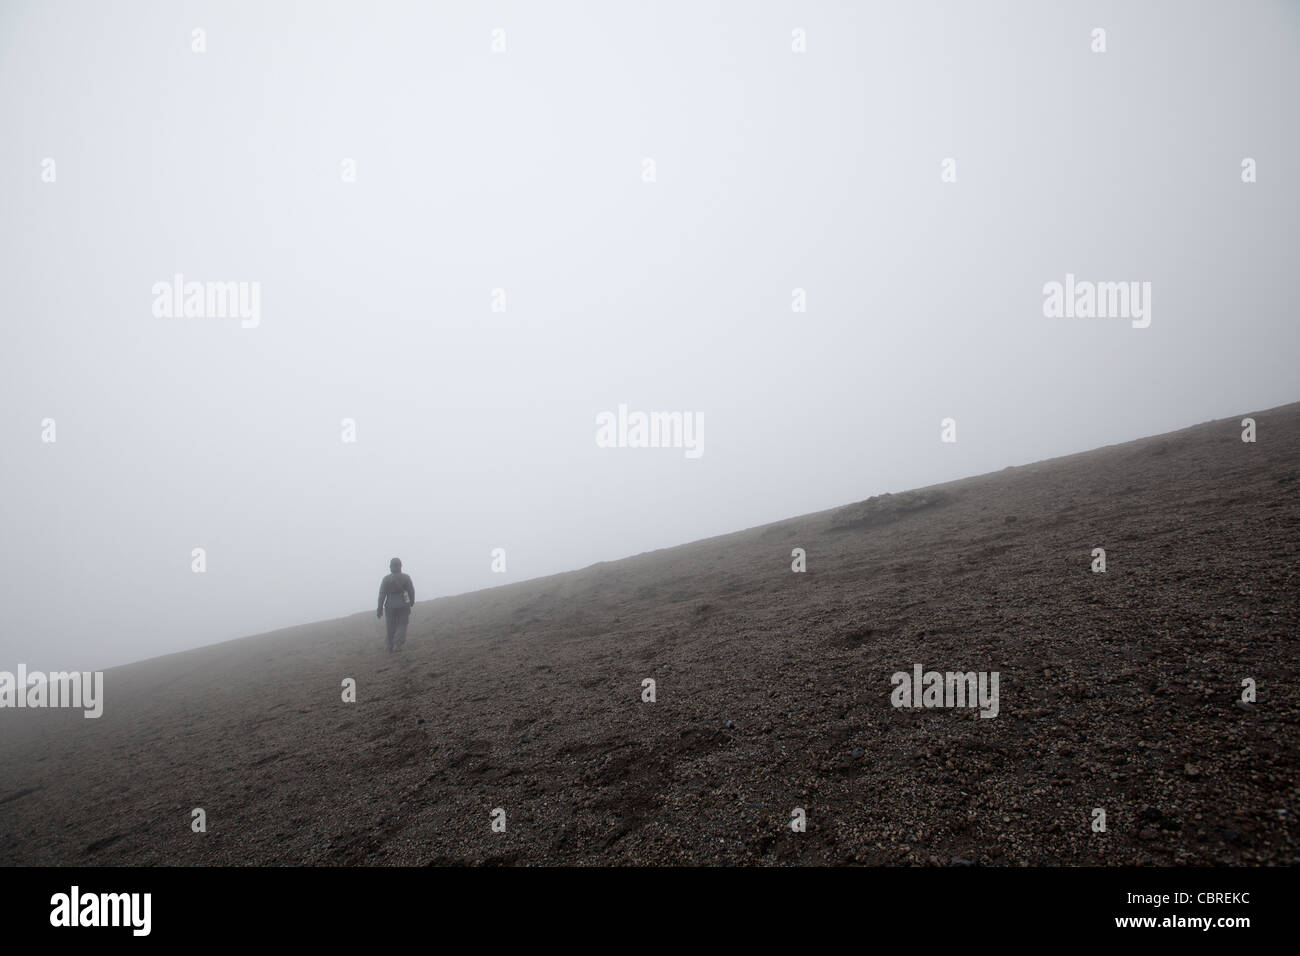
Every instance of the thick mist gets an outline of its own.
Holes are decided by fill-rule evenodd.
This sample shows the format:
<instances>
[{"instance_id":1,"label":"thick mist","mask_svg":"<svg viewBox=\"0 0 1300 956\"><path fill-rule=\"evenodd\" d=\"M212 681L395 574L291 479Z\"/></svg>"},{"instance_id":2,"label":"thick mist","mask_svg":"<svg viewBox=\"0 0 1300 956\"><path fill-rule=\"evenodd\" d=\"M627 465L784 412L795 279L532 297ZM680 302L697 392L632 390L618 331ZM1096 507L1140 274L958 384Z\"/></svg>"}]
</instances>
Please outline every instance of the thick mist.
<instances>
[{"instance_id":1,"label":"thick mist","mask_svg":"<svg viewBox=\"0 0 1300 956\"><path fill-rule=\"evenodd\" d=\"M891 492L1082 450L1300 400L1294 291L1300 200L1300 15L1291 3L945 3L45 3L8 1L0 9L0 255L3 271L0 668L95 668L371 608L390 557L401 557L421 600L563 571ZM600 447L596 419L624 407L702 420L698 448ZM1149 282L1145 317L1045 316L1045 284ZM234 284L256 308L210 315L207 283ZM197 316L159 290L177 277L203 284ZM492 549L505 548L506 572L492 572ZM941 441L942 419L955 420L956 442Z\"/></svg>"}]
</instances>

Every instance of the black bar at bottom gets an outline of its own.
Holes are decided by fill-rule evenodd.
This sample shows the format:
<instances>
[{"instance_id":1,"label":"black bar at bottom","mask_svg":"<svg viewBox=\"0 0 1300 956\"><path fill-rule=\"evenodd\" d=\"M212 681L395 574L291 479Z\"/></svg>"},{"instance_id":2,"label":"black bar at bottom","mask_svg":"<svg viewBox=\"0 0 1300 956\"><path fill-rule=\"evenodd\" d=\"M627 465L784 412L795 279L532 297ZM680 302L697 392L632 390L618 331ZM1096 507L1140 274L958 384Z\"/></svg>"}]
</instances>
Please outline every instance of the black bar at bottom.
<instances>
[{"instance_id":1,"label":"black bar at bottom","mask_svg":"<svg viewBox=\"0 0 1300 956\"><path fill-rule=\"evenodd\" d=\"M1296 886L1296 869L1183 869L973 868L567 869L225 868L12 868L0 870L0 915L7 943L68 937L80 945L283 941L337 945L409 930L432 945L454 942L450 933L489 931L494 944L522 932L533 945L546 938L600 932L591 942L679 944L686 927L697 927L689 942L725 937L728 941L801 928L819 938L843 929L863 943L899 935L950 944L964 940L1042 941L1045 930L1056 940L1133 938L1137 943L1198 938L1229 946L1288 928L1294 918L1286 909ZM86 921L120 925L85 926Z\"/></svg>"}]
</instances>

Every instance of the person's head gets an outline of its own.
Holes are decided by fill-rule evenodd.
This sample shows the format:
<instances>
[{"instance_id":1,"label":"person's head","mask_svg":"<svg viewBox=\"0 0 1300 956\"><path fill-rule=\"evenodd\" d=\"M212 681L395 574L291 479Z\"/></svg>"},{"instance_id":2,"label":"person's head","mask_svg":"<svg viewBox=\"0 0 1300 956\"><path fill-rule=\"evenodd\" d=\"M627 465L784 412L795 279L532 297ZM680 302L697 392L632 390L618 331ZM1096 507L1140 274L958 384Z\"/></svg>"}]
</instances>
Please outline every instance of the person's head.
<instances>
[{"instance_id":1,"label":"person's head","mask_svg":"<svg viewBox=\"0 0 1300 956\"><path fill-rule=\"evenodd\" d=\"M393 557L390 562L390 572L396 573L401 571L402 563L399 558Z\"/></svg>"}]
</instances>

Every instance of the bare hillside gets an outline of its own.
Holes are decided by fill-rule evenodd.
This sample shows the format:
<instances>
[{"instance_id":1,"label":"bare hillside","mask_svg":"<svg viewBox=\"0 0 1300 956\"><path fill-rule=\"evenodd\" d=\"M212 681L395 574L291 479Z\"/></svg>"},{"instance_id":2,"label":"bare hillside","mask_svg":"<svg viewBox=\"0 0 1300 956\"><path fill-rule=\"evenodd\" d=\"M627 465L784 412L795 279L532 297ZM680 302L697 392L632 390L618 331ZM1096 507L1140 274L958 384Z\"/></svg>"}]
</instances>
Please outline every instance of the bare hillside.
<instances>
[{"instance_id":1,"label":"bare hillside","mask_svg":"<svg viewBox=\"0 0 1300 956\"><path fill-rule=\"evenodd\" d=\"M1242 443L1240 418L846 507L551 577L417 605L406 650L389 658L371 611L107 671L105 716L89 721L78 711L0 710L0 859L9 864L220 864L661 863L1292 864L1296 859L1300 515L1300 404L1258 413L1259 441ZM996 718L968 708L894 708L891 674L925 670L998 672L1001 692ZM1238 702L1244 677L1258 684L1254 705ZM807 550L807 573L792 573L792 548ZM191 810L205 809L208 832L191 832ZM341 701L343 679L356 679L357 703ZM1106 549L1106 573L1090 570L1095 547ZM1093 808L1105 809L1106 833L1091 831ZM806 811L807 832L790 830L795 807ZM656 702L641 701L644 679L656 681ZM505 833L492 831L493 809L505 810Z\"/></svg>"}]
</instances>

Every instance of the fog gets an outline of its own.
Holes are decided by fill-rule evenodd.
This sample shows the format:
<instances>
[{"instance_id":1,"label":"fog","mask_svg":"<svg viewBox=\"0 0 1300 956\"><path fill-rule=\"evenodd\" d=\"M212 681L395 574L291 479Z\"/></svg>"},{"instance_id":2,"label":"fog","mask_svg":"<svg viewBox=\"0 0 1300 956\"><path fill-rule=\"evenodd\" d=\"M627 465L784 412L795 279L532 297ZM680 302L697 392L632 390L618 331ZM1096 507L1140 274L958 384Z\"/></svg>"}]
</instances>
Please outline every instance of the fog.
<instances>
[{"instance_id":1,"label":"fog","mask_svg":"<svg viewBox=\"0 0 1300 956\"><path fill-rule=\"evenodd\" d=\"M421 601L567 570L860 500L1300 400L1294 282L1299 221L1300 12L1290 3L340 3L6 3L0 6L0 255L3 271L0 668L96 668L371 608L390 557L400 556ZM1081 281L1150 283L1146 318L1045 316L1045 284ZM696 447L599 447L597 416L678 411L700 427ZM250 283L258 312L193 316L162 298L179 273L183 283ZM505 573L492 571L492 549L505 548ZM941 441L942 419L954 419L956 441Z\"/></svg>"}]
</instances>

